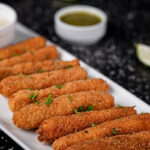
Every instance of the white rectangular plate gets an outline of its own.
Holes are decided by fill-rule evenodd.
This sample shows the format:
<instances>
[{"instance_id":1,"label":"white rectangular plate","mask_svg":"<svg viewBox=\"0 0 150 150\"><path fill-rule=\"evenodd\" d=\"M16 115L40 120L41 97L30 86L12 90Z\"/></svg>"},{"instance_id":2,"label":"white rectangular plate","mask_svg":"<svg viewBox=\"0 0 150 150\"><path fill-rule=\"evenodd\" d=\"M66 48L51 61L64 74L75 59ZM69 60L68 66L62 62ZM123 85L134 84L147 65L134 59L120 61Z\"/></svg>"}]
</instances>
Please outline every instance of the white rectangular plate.
<instances>
[{"instance_id":1,"label":"white rectangular plate","mask_svg":"<svg viewBox=\"0 0 150 150\"><path fill-rule=\"evenodd\" d=\"M35 150L48 150L52 149L50 146L43 143L40 143L37 139L37 134L33 131L26 131L18 128L13 125L12 120L12 111L11 113L8 107L8 99L7 99L1 95L0 96L0 128L7 134L15 141L25 149L28 150L30 149ZM105 76L89 66L84 63L85 62L80 61L82 67L85 68L88 73L89 77L96 78L102 78L107 81L111 88L110 93L111 94L115 97L115 103L118 104L126 106L136 106L136 111L137 109L138 113L143 112L149 112L150 114L150 106L129 92L114 82L109 79ZM17 24L17 26L16 31L17 29L15 40L14 38L14 43L18 42L37 35L37 34L20 24ZM57 46L61 59L66 60L71 60L75 58L75 57L67 52L63 49L61 47ZM52 42L48 41L48 44L53 44Z\"/></svg>"}]
</instances>

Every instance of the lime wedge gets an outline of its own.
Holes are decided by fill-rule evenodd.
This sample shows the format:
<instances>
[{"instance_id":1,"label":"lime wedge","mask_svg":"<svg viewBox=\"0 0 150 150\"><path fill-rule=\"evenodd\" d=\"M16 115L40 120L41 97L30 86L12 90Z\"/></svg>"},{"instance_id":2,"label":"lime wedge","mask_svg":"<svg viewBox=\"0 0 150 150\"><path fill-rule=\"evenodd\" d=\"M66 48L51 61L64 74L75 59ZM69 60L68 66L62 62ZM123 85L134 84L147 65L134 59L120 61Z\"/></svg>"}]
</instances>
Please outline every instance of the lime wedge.
<instances>
[{"instance_id":1,"label":"lime wedge","mask_svg":"<svg viewBox=\"0 0 150 150\"><path fill-rule=\"evenodd\" d=\"M138 43L135 44L136 48L136 53L139 60L144 64L150 67L150 46L144 44Z\"/></svg>"}]
</instances>

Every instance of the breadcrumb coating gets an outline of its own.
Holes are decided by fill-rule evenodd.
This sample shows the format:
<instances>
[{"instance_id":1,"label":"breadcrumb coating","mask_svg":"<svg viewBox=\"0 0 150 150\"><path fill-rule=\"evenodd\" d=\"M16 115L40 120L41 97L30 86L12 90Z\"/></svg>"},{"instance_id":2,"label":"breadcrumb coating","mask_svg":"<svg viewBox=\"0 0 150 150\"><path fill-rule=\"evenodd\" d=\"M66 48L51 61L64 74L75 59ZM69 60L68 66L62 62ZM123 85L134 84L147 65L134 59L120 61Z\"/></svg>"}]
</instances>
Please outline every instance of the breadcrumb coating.
<instances>
[{"instance_id":1,"label":"breadcrumb coating","mask_svg":"<svg viewBox=\"0 0 150 150\"><path fill-rule=\"evenodd\" d=\"M72 114L74 113L73 110L78 107L80 106L84 106L86 108L90 105L94 106L94 110L100 110L109 108L113 106L114 106L114 98L110 95L103 92L95 91L83 91L85 92L80 92L76 93L63 95L56 98L52 99L52 101L48 106L46 103L48 100L48 98L47 98L43 100L38 104L34 103L35 104L30 104L15 112L14 113L13 117L13 121L16 126L20 128L29 129L37 128L43 121L53 116L71 115Z\"/></svg>"},{"instance_id":2,"label":"breadcrumb coating","mask_svg":"<svg viewBox=\"0 0 150 150\"><path fill-rule=\"evenodd\" d=\"M96 138L102 138L107 136L111 136L121 134L126 134L130 133L143 131L146 130L150 130L150 114L142 114L140 115L131 116L127 117L123 117L123 118L105 122L94 127L84 129L84 130L71 134L67 135L56 140L54 142L52 146L53 146L54 150L65 150L67 147L77 143L82 142Z\"/></svg>"},{"instance_id":3,"label":"breadcrumb coating","mask_svg":"<svg viewBox=\"0 0 150 150\"><path fill-rule=\"evenodd\" d=\"M46 43L46 41L44 37L38 36L39 37L34 37L26 40L22 42L20 42L16 44L0 49L0 60L12 57L16 55L21 54L26 52L31 51L44 47Z\"/></svg>"},{"instance_id":4,"label":"breadcrumb coating","mask_svg":"<svg viewBox=\"0 0 150 150\"><path fill-rule=\"evenodd\" d=\"M140 132L131 134L123 135L119 135L111 137L101 138L91 140L80 143L78 143L67 148L66 150L150 150L150 131L144 131Z\"/></svg>"},{"instance_id":5,"label":"breadcrumb coating","mask_svg":"<svg viewBox=\"0 0 150 150\"><path fill-rule=\"evenodd\" d=\"M129 107L119 108L116 107L108 109L99 111L82 112L84 113L75 114L66 116L62 116L52 117L46 120L42 123L37 131L38 135L39 133L38 139L41 141L45 141L47 144L50 140L50 142L62 136L78 131L82 130L88 127L95 126L100 123L111 120L115 119L119 119L122 117L134 115L136 114L136 110L135 112L134 107Z\"/></svg>"},{"instance_id":6,"label":"breadcrumb coating","mask_svg":"<svg viewBox=\"0 0 150 150\"><path fill-rule=\"evenodd\" d=\"M106 92L109 88L108 84L103 80L101 79L88 79L86 80L80 80L67 83L58 85L57 86L49 87L44 89L36 90L21 90L15 93L11 96L9 101L8 102L9 106L11 110L12 111L16 111L29 104L34 102L29 98L29 95L34 94L37 90L37 98L34 100L37 101L43 98L49 96L47 95L51 94L55 97L56 97L69 93L74 93L78 92L83 91L95 90L102 91Z\"/></svg>"},{"instance_id":7,"label":"breadcrumb coating","mask_svg":"<svg viewBox=\"0 0 150 150\"><path fill-rule=\"evenodd\" d=\"M33 89L40 89L49 87L55 85L62 84L66 82L70 82L70 81L86 79L87 78L87 74L85 70L82 68L77 66L69 69L65 69L53 71L41 73L34 74L26 76L23 75L11 76L4 79L0 82L0 91L4 96L9 97L16 92L20 90L32 88Z\"/></svg>"},{"instance_id":8,"label":"breadcrumb coating","mask_svg":"<svg viewBox=\"0 0 150 150\"><path fill-rule=\"evenodd\" d=\"M79 64L79 60L77 59L70 61L55 61L49 60L41 61L31 62L27 62L15 65L10 67L0 68L0 80L1 80L9 76L12 76L20 74L28 75L30 74L44 72L57 70L64 69L70 66L72 67L81 65Z\"/></svg>"},{"instance_id":9,"label":"breadcrumb coating","mask_svg":"<svg viewBox=\"0 0 150 150\"><path fill-rule=\"evenodd\" d=\"M45 47L44 47L35 51L31 51L24 53L21 55L17 55L14 57L13 57L6 59L0 61L0 68L5 68L11 66L13 66L20 63L31 62L41 61L49 59L53 59L58 58L58 53L55 46L47 46Z\"/></svg>"}]
</instances>

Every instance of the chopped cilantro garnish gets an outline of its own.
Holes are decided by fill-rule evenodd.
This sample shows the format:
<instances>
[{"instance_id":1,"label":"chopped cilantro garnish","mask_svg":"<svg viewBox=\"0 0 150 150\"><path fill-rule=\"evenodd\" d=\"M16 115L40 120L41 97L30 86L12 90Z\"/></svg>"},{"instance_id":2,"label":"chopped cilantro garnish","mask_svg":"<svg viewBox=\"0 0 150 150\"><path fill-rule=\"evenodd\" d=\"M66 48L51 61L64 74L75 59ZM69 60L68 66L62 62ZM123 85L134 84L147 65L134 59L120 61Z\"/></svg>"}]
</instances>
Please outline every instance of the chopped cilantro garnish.
<instances>
[{"instance_id":1,"label":"chopped cilantro garnish","mask_svg":"<svg viewBox=\"0 0 150 150\"><path fill-rule=\"evenodd\" d=\"M69 65L65 68L67 69L72 68L72 67L73 66Z\"/></svg>"},{"instance_id":2,"label":"chopped cilantro garnish","mask_svg":"<svg viewBox=\"0 0 150 150\"><path fill-rule=\"evenodd\" d=\"M117 107L119 108L123 108L123 106L118 104Z\"/></svg>"},{"instance_id":3,"label":"chopped cilantro garnish","mask_svg":"<svg viewBox=\"0 0 150 150\"><path fill-rule=\"evenodd\" d=\"M107 134L109 133L104 134L106 135L106 137L110 136Z\"/></svg>"},{"instance_id":4,"label":"chopped cilantro garnish","mask_svg":"<svg viewBox=\"0 0 150 150\"><path fill-rule=\"evenodd\" d=\"M28 78L32 79L32 76L28 76Z\"/></svg>"},{"instance_id":5,"label":"chopped cilantro garnish","mask_svg":"<svg viewBox=\"0 0 150 150\"><path fill-rule=\"evenodd\" d=\"M120 119L120 115L119 114L117 118L116 116L116 119Z\"/></svg>"},{"instance_id":6,"label":"chopped cilantro garnish","mask_svg":"<svg viewBox=\"0 0 150 150\"><path fill-rule=\"evenodd\" d=\"M89 105L87 109L83 106L80 106L76 108L74 108L73 112L77 113L76 114L81 112L85 112L94 110L94 106L93 105Z\"/></svg>"},{"instance_id":7,"label":"chopped cilantro garnish","mask_svg":"<svg viewBox=\"0 0 150 150\"><path fill-rule=\"evenodd\" d=\"M88 133L88 131L83 131L86 133Z\"/></svg>"},{"instance_id":8,"label":"chopped cilantro garnish","mask_svg":"<svg viewBox=\"0 0 150 150\"><path fill-rule=\"evenodd\" d=\"M15 53L14 52L13 57L20 56L22 55L20 54Z\"/></svg>"},{"instance_id":9,"label":"chopped cilantro garnish","mask_svg":"<svg viewBox=\"0 0 150 150\"><path fill-rule=\"evenodd\" d=\"M84 107L85 106L81 106L79 107L82 112L85 112L86 111Z\"/></svg>"},{"instance_id":10,"label":"chopped cilantro garnish","mask_svg":"<svg viewBox=\"0 0 150 150\"><path fill-rule=\"evenodd\" d=\"M94 110L94 106L93 105L89 105L88 107L88 111L90 111Z\"/></svg>"},{"instance_id":11,"label":"chopped cilantro garnish","mask_svg":"<svg viewBox=\"0 0 150 150\"><path fill-rule=\"evenodd\" d=\"M26 76L24 74L20 73L19 76L21 77Z\"/></svg>"},{"instance_id":12,"label":"chopped cilantro garnish","mask_svg":"<svg viewBox=\"0 0 150 150\"><path fill-rule=\"evenodd\" d=\"M114 129L113 127L112 134L117 135L118 134L116 130L115 131L115 127Z\"/></svg>"},{"instance_id":13,"label":"chopped cilantro garnish","mask_svg":"<svg viewBox=\"0 0 150 150\"><path fill-rule=\"evenodd\" d=\"M70 102L71 105L72 99L70 94L67 95Z\"/></svg>"},{"instance_id":14,"label":"chopped cilantro garnish","mask_svg":"<svg viewBox=\"0 0 150 150\"><path fill-rule=\"evenodd\" d=\"M34 102L37 97L37 95L38 91L35 91L34 94L29 95L29 98Z\"/></svg>"},{"instance_id":15,"label":"chopped cilantro garnish","mask_svg":"<svg viewBox=\"0 0 150 150\"><path fill-rule=\"evenodd\" d=\"M56 88L61 89L63 85L61 84L59 85L57 85Z\"/></svg>"},{"instance_id":16,"label":"chopped cilantro garnish","mask_svg":"<svg viewBox=\"0 0 150 150\"><path fill-rule=\"evenodd\" d=\"M40 68L37 72L39 73L43 73L45 71L41 69Z\"/></svg>"},{"instance_id":17,"label":"chopped cilantro garnish","mask_svg":"<svg viewBox=\"0 0 150 150\"><path fill-rule=\"evenodd\" d=\"M50 94L48 97L46 102L44 103L49 106L52 102L53 103L52 99L55 98Z\"/></svg>"},{"instance_id":18,"label":"chopped cilantro garnish","mask_svg":"<svg viewBox=\"0 0 150 150\"><path fill-rule=\"evenodd\" d=\"M40 101L37 101L36 104L39 105L40 103Z\"/></svg>"},{"instance_id":19,"label":"chopped cilantro garnish","mask_svg":"<svg viewBox=\"0 0 150 150\"><path fill-rule=\"evenodd\" d=\"M91 123L91 127L94 127L98 124L93 123Z\"/></svg>"},{"instance_id":20,"label":"chopped cilantro garnish","mask_svg":"<svg viewBox=\"0 0 150 150\"><path fill-rule=\"evenodd\" d=\"M77 109L73 109L73 112L76 114L80 114L80 111L79 113Z\"/></svg>"},{"instance_id":21,"label":"chopped cilantro garnish","mask_svg":"<svg viewBox=\"0 0 150 150\"><path fill-rule=\"evenodd\" d=\"M32 88L28 88L28 90L32 90Z\"/></svg>"}]
</instances>

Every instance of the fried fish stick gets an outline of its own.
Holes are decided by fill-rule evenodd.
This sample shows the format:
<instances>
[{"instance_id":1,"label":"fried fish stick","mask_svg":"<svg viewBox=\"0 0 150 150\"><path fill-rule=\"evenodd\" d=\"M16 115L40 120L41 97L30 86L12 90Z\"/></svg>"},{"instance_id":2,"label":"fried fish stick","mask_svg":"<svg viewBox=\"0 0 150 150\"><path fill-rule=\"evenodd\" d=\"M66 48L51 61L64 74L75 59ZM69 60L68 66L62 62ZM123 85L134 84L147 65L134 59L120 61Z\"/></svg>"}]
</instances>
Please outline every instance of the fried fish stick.
<instances>
[{"instance_id":1,"label":"fried fish stick","mask_svg":"<svg viewBox=\"0 0 150 150\"><path fill-rule=\"evenodd\" d=\"M47 95L51 94L55 97L56 97L69 93L74 93L78 92L83 91L95 90L102 91L106 92L109 88L108 84L103 80L101 79L89 79L85 80L80 80L67 83L63 84L64 85L59 85L51 87L44 89L39 89L36 96L38 97L34 100L37 101L43 98L49 96ZM20 90L12 95L8 103L11 110L11 111L15 111L20 109L25 106L31 103L33 103L31 99L30 97L29 99L29 95L34 94L37 90Z\"/></svg>"},{"instance_id":2,"label":"fried fish stick","mask_svg":"<svg viewBox=\"0 0 150 150\"><path fill-rule=\"evenodd\" d=\"M23 89L27 89L29 88L36 89L40 89L48 87L55 85L62 84L66 82L70 82L70 81L86 79L87 78L87 74L85 70L83 68L79 67L72 67L74 68L58 70L54 71L41 73L35 74L28 76L19 76L21 75L15 76L11 76L4 79L0 82L0 91L4 96L8 97L15 93L16 92Z\"/></svg>"},{"instance_id":3,"label":"fried fish stick","mask_svg":"<svg viewBox=\"0 0 150 150\"><path fill-rule=\"evenodd\" d=\"M0 62L0 68L5 67L13 66L20 63L31 62L33 62L40 61L48 59L54 59L58 57L58 54L55 46L46 46L46 47L39 49L35 51L33 51L27 52L19 56L12 57L7 59L5 59L1 61Z\"/></svg>"},{"instance_id":4,"label":"fried fish stick","mask_svg":"<svg viewBox=\"0 0 150 150\"><path fill-rule=\"evenodd\" d=\"M40 37L34 37L24 41L10 46L0 49L0 60L12 57L16 55L22 54L22 53L34 50L40 48L44 47L46 43L46 41L44 37L38 36Z\"/></svg>"},{"instance_id":5,"label":"fried fish stick","mask_svg":"<svg viewBox=\"0 0 150 150\"><path fill-rule=\"evenodd\" d=\"M143 131L150 130L150 114L142 114L140 115L136 115L127 117L123 117L123 118L105 122L94 127L88 128L87 128L84 130L71 134L67 135L56 140L55 141L52 146L53 146L54 150L65 150L67 147L77 143L87 141L85 140L90 140L94 138L102 138L107 136L111 136L119 134L126 134L130 133Z\"/></svg>"},{"instance_id":6,"label":"fried fish stick","mask_svg":"<svg viewBox=\"0 0 150 150\"><path fill-rule=\"evenodd\" d=\"M43 121L53 116L71 115L72 114L74 109L80 106L84 106L85 108L90 107L88 108L93 107L95 111L96 110L99 110L109 108L113 106L114 106L114 100L112 96L103 92L95 91L83 91L85 92L80 92L76 93L63 95L53 99L49 97L37 104L30 104L15 112L14 113L13 117L13 121L16 126L20 128L29 129L37 128Z\"/></svg>"},{"instance_id":7,"label":"fried fish stick","mask_svg":"<svg viewBox=\"0 0 150 150\"><path fill-rule=\"evenodd\" d=\"M140 132L131 134L123 135L119 135L111 137L101 138L91 140L79 143L78 143L67 148L66 150L150 150L150 131L144 131Z\"/></svg>"},{"instance_id":8,"label":"fried fish stick","mask_svg":"<svg viewBox=\"0 0 150 150\"><path fill-rule=\"evenodd\" d=\"M75 114L67 116L62 116L52 117L42 123L37 131L38 135L39 134L38 138L40 141L44 141L47 143L51 142L60 137L74 132L82 130L88 127L91 127L91 125L95 126L97 124L107 121L111 120L116 119L127 116L136 115L136 111L132 107L116 108L114 108L116 107L108 109L99 111L83 112L84 113Z\"/></svg>"},{"instance_id":9,"label":"fried fish stick","mask_svg":"<svg viewBox=\"0 0 150 150\"><path fill-rule=\"evenodd\" d=\"M0 68L0 80L9 76L17 75L21 73L25 75L27 75L40 72L45 72L50 71L63 69L80 65L78 59L74 59L76 60L68 61L54 61L50 60L40 61L33 62L21 63L10 67Z\"/></svg>"}]
</instances>

